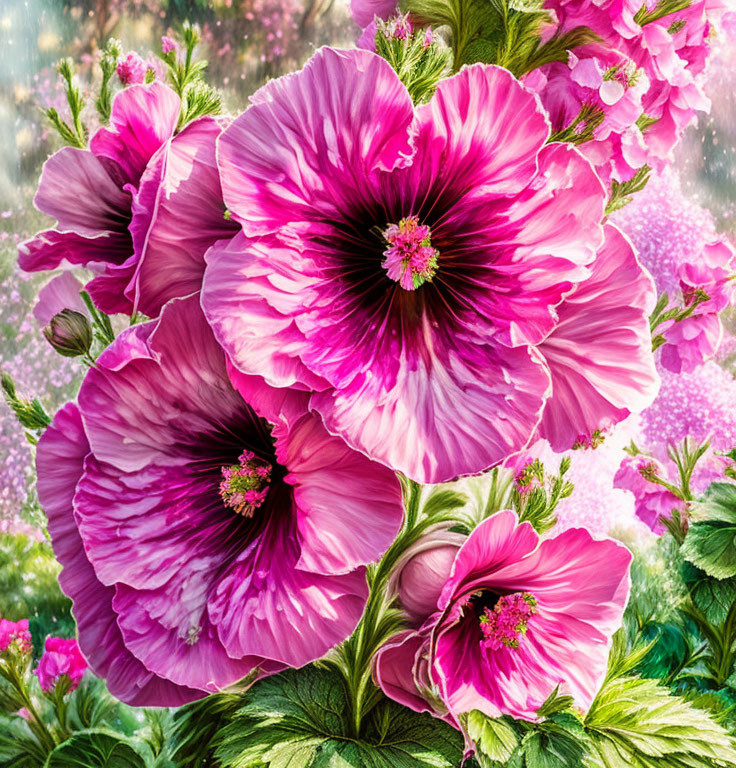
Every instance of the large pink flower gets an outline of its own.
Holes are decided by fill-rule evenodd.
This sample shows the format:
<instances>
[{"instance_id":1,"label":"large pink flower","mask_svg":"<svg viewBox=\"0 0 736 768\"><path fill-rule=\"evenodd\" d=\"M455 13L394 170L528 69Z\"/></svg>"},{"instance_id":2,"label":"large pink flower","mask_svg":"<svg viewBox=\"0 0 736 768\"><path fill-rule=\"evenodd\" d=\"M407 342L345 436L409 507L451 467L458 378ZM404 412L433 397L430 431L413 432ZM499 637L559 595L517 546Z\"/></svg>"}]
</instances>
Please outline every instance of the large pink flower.
<instances>
[{"instance_id":1,"label":"large pink flower","mask_svg":"<svg viewBox=\"0 0 736 768\"><path fill-rule=\"evenodd\" d=\"M570 145L548 144L549 126L537 98L501 67L475 65L442 82L431 102L416 109L403 85L386 61L368 52L321 49L301 72L271 82L255 95L252 106L225 130L218 143L218 160L226 205L242 226L242 234L209 250L203 292L205 314L236 368L246 374L261 374L273 386L311 390L310 407L323 415L327 429L366 454L421 482L435 482L483 470L522 448L536 431L550 387L550 371L534 349L557 325L557 305L587 276L605 237L601 221L607 193L589 163ZM611 257L628 280L636 283L642 273L627 243ZM649 350L627 346L626 367L650 369ZM643 395L638 382L636 391L620 390L616 408ZM643 319L628 317L639 329Z\"/></svg>"},{"instance_id":2,"label":"large pink flower","mask_svg":"<svg viewBox=\"0 0 736 768\"><path fill-rule=\"evenodd\" d=\"M199 289L204 268L204 252L213 242L232 233L233 225L226 221L214 156L216 139L221 125L211 117L200 118L175 136L180 107L179 98L174 91L160 83L130 86L115 97L109 127L100 128L93 136L88 150L64 147L46 161L34 202L40 211L57 219L57 228L45 231L20 246L19 264L28 271L54 269L62 265L85 265L99 274L86 286L97 305L106 312L132 313L139 310L154 317L168 298L186 295Z\"/></svg>"},{"instance_id":3,"label":"large pink flower","mask_svg":"<svg viewBox=\"0 0 736 768\"><path fill-rule=\"evenodd\" d=\"M44 651L34 672L38 677L41 688L47 692L53 691L62 675L68 676L70 685L69 690L74 690L79 684L87 668L87 663L80 651L77 640L73 638L47 637L45 642Z\"/></svg>"},{"instance_id":4,"label":"large pink flower","mask_svg":"<svg viewBox=\"0 0 736 768\"><path fill-rule=\"evenodd\" d=\"M459 715L477 709L491 717L504 715L533 720L539 707L557 686L583 709L589 707L605 675L611 636L619 628L629 589L630 551L611 540L595 541L585 529L571 529L542 542L529 523L519 524L514 512L502 511L481 523L459 549L436 603L436 610L419 629L402 632L386 644L376 657L375 679L388 696L418 711L429 711L457 724Z\"/></svg>"},{"instance_id":5,"label":"large pink flower","mask_svg":"<svg viewBox=\"0 0 736 768\"><path fill-rule=\"evenodd\" d=\"M377 559L394 538L401 521L400 491L394 475L328 434L318 418L256 379L246 381L251 397L247 403L229 383L224 355L216 344L194 297L168 302L159 321L136 326L123 333L99 359L82 384L77 404L62 409L40 442L37 461L39 498L47 513L54 549L63 567L60 584L73 601L81 647L95 673L106 678L113 694L135 704L175 704L234 684L250 674L263 674L313 661L350 634L361 615L367 593L364 564ZM272 424L260 417L261 410L285 415Z\"/></svg>"}]
</instances>

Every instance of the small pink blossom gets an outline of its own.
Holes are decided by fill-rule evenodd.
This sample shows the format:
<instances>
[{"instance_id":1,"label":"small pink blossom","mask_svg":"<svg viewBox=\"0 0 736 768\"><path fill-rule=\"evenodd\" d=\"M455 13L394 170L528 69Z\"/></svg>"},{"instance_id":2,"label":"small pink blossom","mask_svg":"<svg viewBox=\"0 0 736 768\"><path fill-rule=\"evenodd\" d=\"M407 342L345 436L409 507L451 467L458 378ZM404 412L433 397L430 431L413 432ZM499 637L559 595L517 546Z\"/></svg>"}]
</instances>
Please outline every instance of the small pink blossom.
<instances>
[{"instance_id":1,"label":"small pink blossom","mask_svg":"<svg viewBox=\"0 0 736 768\"><path fill-rule=\"evenodd\" d=\"M148 68L148 64L143 60L141 56L135 52L130 52L124 59L120 59L117 64L117 73L120 80L124 85L141 84L145 82L146 75Z\"/></svg>"},{"instance_id":2,"label":"small pink blossom","mask_svg":"<svg viewBox=\"0 0 736 768\"><path fill-rule=\"evenodd\" d=\"M177 46L176 42L167 36L162 36L161 41L162 53L166 54L176 50Z\"/></svg>"},{"instance_id":3,"label":"small pink blossom","mask_svg":"<svg viewBox=\"0 0 736 768\"><path fill-rule=\"evenodd\" d=\"M81 653L76 638L66 639L56 637L47 637L45 644L44 652L34 672L38 677L42 689L46 692L52 692L62 675L67 675L71 681L70 691L74 690L79 684L87 667L87 663Z\"/></svg>"},{"instance_id":4,"label":"small pink blossom","mask_svg":"<svg viewBox=\"0 0 736 768\"><path fill-rule=\"evenodd\" d=\"M614 488L631 491L635 498L635 509L637 517L649 527L656 534L662 534L666 530L659 519L670 517L673 510L683 505L682 501L664 486L653 481L654 476L667 481L667 470L662 464L652 457L645 456L625 457L614 479Z\"/></svg>"},{"instance_id":5,"label":"small pink blossom","mask_svg":"<svg viewBox=\"0 0 736 768\"><path fill-rule=\"evenodd\" d=\"M18 648L21 652L25 653L30 652L32 645L28 619L22 619L16 622L5 619L0 619L0 652L7 650L12 645Z\"/></svg>"}]
</instances>

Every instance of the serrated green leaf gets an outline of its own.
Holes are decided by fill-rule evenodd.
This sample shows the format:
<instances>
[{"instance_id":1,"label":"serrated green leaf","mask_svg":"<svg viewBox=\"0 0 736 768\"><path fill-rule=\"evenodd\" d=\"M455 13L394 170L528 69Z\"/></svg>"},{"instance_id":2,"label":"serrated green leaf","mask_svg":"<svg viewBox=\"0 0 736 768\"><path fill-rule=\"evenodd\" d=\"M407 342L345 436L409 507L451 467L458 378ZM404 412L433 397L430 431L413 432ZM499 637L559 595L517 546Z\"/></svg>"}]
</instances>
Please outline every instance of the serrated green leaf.
<instances>
[{"instance_id":1,"label":"serrated green leaf","mask_svg":"<svg viewBox=\"0 0 736 768\"><path fill-rule=\"evenodd\" d=\"M216 756L223 768L386 768L456 768L463 755L463 740L460 733L447 724L427 715L421 715L384 698L373 711L364 732L357 736L351 732L348 716L350 709L342 678L332 670L311 667L299 670L289 670L261 681L243 696L244 704L217 737Z\"/></svg>"},{"instance_id":2,"label":"serrated green leaf","mask_svg":"<svg viewBox=\"0 0 736 768\"><path fill-rule=\"evenodd\" d=\"M683 562L681 570L681 574L694 604L710 623L717 626L723 624L730 609L736 598L736 578L724 579L715 579L696 566L689 562Z\"/></svg>"},{"instance_id":3,"label":"serrated green leaf","mask_svg":"<svg viewBox=\"0 0 736 768\"><path fill-rule=\"evenodd\" d=\"M99 730L91 730L77 733L54 749L48 757L44 768L145 768L146 760L130 742L114 732Z\"/></svg>"},{"instance_id":4,"label":"serrated green leaf","mask_svg":"<svg viewBox=\"0 0 736 768\"><path fill-rule=\"evenodd\" d=\"M709 486L702 501L692 505L692 514L696 521L690 527L681 549L682 556L714 578L723 579L736 576L736 486L726 483L714 483Z\"/></svg>"},{"instance_id":5,"label":"serrated green leaf","mask_svg":"<svg viewBox=\"0 0 736 768\"><path fill-rule=\"evenodd\" d=\"M669 690L651 680L632 678L617 678L606 683L594 701L584 721L585 730L590 737L591 765L601 765L607 768L710 768L736 765L736 750L729 734L704 711L697 709L681 698L670 694Z\"/></svg>"},{"instance_id":6,"label":"serrated green leaf","mask_svg":"<svg viewBox=\"0 0 736 768\"><path fill-rule=\"evenodd\" d=\"M581 766L586 750L587 736L581 724L571 715L556 715L554 720L550 720L543 723L523 740L523 745L527 768L568 768L572 766ZM564 721L557 720L564 717Z\"/></svg>"},{"instance_id":7,"label":"serrated green leaf","mask_svg":"<svg viewBox=\"0 0 736 768\"><path fill-rule=\"evenodd\" d=\"M468 714L466 727L469 738L475 743L478 752L483 755L479 759L482 765L484 757L491 761L504 762L509 760L518 746L518 739L512 727L502 719L493 719L478 711L474 710Z\"/></svg>"},{"instance_id":8,"label":"serrated green leaf","mask_svg":"<svg viewBox=\"0 0 736 768\"><path fill-rule=\"evenodd\" d=\"M649 650L635 670L644 677L660 679L668 677L669 675L682 669L689 655L690 649L684 633L680 627L672 623L661 623L652 621L647 623L641 631L641 639L652 644Z\"/></svg>"}]
</instances>

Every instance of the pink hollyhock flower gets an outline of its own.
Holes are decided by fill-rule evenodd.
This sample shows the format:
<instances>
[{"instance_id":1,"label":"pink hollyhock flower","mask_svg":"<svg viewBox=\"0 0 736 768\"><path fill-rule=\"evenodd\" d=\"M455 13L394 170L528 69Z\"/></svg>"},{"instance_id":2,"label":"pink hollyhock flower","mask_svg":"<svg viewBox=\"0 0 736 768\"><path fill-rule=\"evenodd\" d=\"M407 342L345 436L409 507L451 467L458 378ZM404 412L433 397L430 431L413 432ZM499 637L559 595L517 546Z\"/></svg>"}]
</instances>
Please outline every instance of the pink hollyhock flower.
<instances>
[{"instance_id":1,"label":"pink hollyhock flower","mask_svg":"<svg viewBox=\"0 0 736 768\"><path fill-rule=\"evenodd\" d=\"M535 720L537 710L556 687L573 697L578 707L588 708L605 675L611 636L620 625L629 590L630 551L611 540L595 541L585 529L572 529L542 542L529 523L519 524L515 514L507 509L481 522L457 552L433 612L419 629L402 632L386 643L376 656L374 677L386 695L417 711L428 711L457 725L459 716L476 709L492 717L506 715L529 720Z\"/></svg>"},{"instance_id":2,"label":"pink hollyhock flower","mask_svg":"<svg viewBox=\"0 0 736 768\"><path fill-rule=\"evenodd\" d=\"M0 618L0 652L7 650L12 645L18 648L21 652L28 653L32 648L31 636L29 630L29 623L27 619L22 619L16 622Z\"/></svg>"},{"instance_id":3,"label":"pink hollyhock flower","mask_svg":"<svg viewBox=\"0 0 736 768\"><path fill-rule=\"evenodd\" d=\"M662 518L669 518L674 509L683 507L683 502L665 487L648 479L655 476L669 481L667 469L656 459L646 456L625 457L614 479L614 488L627 490L634 494L635 502L635 510L637 517L655 533L661 536L666 530L660 520Z\"/></svg>"},{"instance_id":4,"label":"pink hollyhock flower","mask_svg":"<svg viewBox=\"0 0 736 768\"><path fill-rule=\"evenodd\" d=\"M657 387L647 332L648 282L623 236L601 224L606 192L590 164L570 145L548 144L549 126L538 99L502 68L477 64L442 82L430 103L416 108L388 62L368 52L322 49L296 74L270 82L254 96L253 105L224 131L217 148L225 203L243 229L232 241L209 249L202 299L206 316L237 371L263 376L274 387L311 390L310 407L323 416L327 429L353 447L420 482L437 482L483 470L523 448L536 432L552 380L561 384L544 426L557 425L555 438L570 444L598 418L608 422L649 403ZM625 327L599 321L593 334L586 324L600 300ZM578 418L565 435L558 409L573 391ZM598 284L598 274L614 274L616 285L626 285L626 301ZM605 377L591 353L594 347L605 359Z\"/></svg>"},{"instance_id":5,"label":"pink hollyhock flower","mask_svg":"<svg viewBox=\"0 0 736 768\"><path fill-rule=\"evenodd\" d=\"M376 17L383 20L387 20L390 16L396 12L398 4L396 0L351 0L350 8L352 16L356 24L363 29L373 23Z\"/></svg>"},{"instance_id":6,"label":"pink hollyhock flower","mask_svg":"<svg viewBox=\"0 0 736 768\"><path fill-rule=\"evenodd\" d=\"M126 57L119 60L116 69L119 79L124 85L143 84L145 81L148 65L136 52L129 52Z\"/></svg>"},{"instance_id":7,"label":"pink hollyhock flower","mask_svg":"<svg viewBox=\"0 0 736 768\"><path fill-rule=\"evenodd\" d=\"M160 83L130 86L115 97L109 127L100 128L91 138L89 151L66 147L54 154L45 164L34 203L40 211L59 220L56 229L45 231L20 246L19 263L27 271L54 269L64 264L85 265L99 274L86 286L96 304L107 313L140 311L155 316L166 299L198 291L204 266L203 252L216 240L230 235L234 227L226 220L214 158L216 139L220 131L220 123L209 117L198 119L174 137L181 103L174 91ZM171 256L164 267L160 261Z\"/></svg>"},{"instance_id":8,"label":"pink hollyhock flower","mask_svg":"<svg viewBox=\"0 0 736 768\"><path fill-rule=\"evenodd\" d=\"M62 675L67 675L71 683L69 691L73 691L79 684L88 665L80 650L76 638L64 639L57 637L47 637L44 651L34 672L38 677L42 690L49 692L53 691Z\"/></svg>"},{"instance_id":9,"label":"pink hollyhock flower","mask_svg":"<svg viewBox=\"0 0 736 768\"><path fill-rule=\"evenodd\" d=\"M197 295L167 303L159 319L125 330L88 373L75 404L64 407L38 444L38 495L47 514L54 551L64 567L59 581L73 601L82 651L96 674L106 679L111 692L128 703L176 705L243 680L312 661L346 638L358 623L367 595L364 565L377 559L395 537L402 517L400 488L394 475L327 433L318 417L308 412L298 393L274 391L257 378L236 377L246 400L230 385L224 355L199 311Z\"/></svg>"},{"instance_id":10,"label":"pink hollyhock flower","mask_svg":"<svg viewBox=\"0 0 736 768\"><path fill-rule=\"evenodd\" d=\"M176 42L167 36L161 36L161 43L162 53L166 54L177 50L178 46Z\"/></svg>"},{"instance_id":11,"label":"pink hollyhock flower","mask_svg":"<svg viewBox=\"0 0 736 768\"><path fill-rule=\"evenodd\" d=\"M714 357L720 345L723 335L723 330L721 322L717 314L709 313L692 315L679 322L671 322L663 331L666 341L662 346L660 360L662 367L675 373L686 372L692 372L704 362Z\"/></svg>"}]
</instances>

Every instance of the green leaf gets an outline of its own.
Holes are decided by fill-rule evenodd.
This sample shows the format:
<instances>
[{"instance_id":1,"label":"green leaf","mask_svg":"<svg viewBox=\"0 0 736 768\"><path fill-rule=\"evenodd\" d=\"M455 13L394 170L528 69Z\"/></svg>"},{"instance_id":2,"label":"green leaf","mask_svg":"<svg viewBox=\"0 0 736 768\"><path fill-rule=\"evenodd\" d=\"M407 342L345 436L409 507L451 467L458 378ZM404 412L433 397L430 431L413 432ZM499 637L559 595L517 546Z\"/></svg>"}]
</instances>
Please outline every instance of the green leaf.
<instances>
[{"instance_id":1,"label":"green leaf","mask_svg":"<svg viewBox=\"0 0 736 768\"><path fill-rule=\"evenodd\" d=\"M426 715L420 715L387 699L382 699L372 712L361 735L352 734L347 716L350 709L341 676L333 671L314 667L307 667L300 670L289 670L261 681L243 696L245 703L217 737L216 756L223 768L405 768L456 768L462 759L463 739L460 733L446 723Z\"/></svg>"},{"instance_id":2,"label":"green leaf","mask_svg":"<svg viewBox=\"0 0 736 768\"><path fill-rule=\"evenodd\" d=\"M716 579L711 577L701 569L688 562L683 562L681 569L681 573L684 583L688 587L691 598L695 606L705 617L709 623L717 626L723 624L730 609L736 599L736 578L724 579Z\"/></svg>"},{"instance_id":3,"label":"green leaf","mask_svg":"<svg viewBox=\"0 0 736 768\"><path fill-rule=\"evenodd\" d=\"M502 719L493 719L478 711L474 710L468 714L466 726L468 736L474 743L479 753L478 758L482 765L486 761L482 758L503 763L510 759L518 746L518 738L513 728Z\"/></svg>"},{"instance_id":4,"label":"green leaf","mask_svg":"<svg viewBox=\"0 0 736 768\"><path fill-rule=\"evenodd\" d=\"M571 714L562 713L554 716L549 720L539 725L534 731L524 738L523 745L526 761L526 768L568 768L572 766L581 766L586 752L587 736L580 721Z\"/></svg>"},{"instance_id":5,"label":"green leaf","mask_svg":"<svg viewBox=\"0 0 736 768\"><path fill-rule=\"evenodd\" d=\"M196 768L204 764L211 758L214 750L213 739L239 707L242 702L241 696L229 694L214 694L176 709L173 719L173 727L169 737L169 749L178 768Z\"/></svg>"},{"instance_id":6,"label":"green leaf","mask_svg":"<svg viewBox=\"0 0 736 768\"><path fill-rule=\"evenodd\" d=\"M585 730L590 737L591 765L600 765L606 768L708 768L732 766L736 763L736 750L730 735L704 711L694 707L654 681L629 677L609 680L599 692L584 721Z\"/></svg>"},{"instance_id":7,"label":"green leaf","mask_svg":"<svg viewBox=\"0 0 736 768\"><path fill-rule=\"evenodd\" d=\"M139 751L132 746L131 742L112 732L101 730L91 730L77 733L54 749L48 757L44 768L145 768L146 761Z\"/></svg>"},{"instance_id":8,"label":"green leaf","mask_svg":"<svg viewBox=\"0 0 736 768\"><path fill-rule=\"evenodd\" d=\"M644 626L641 632L641 639L652 644L648 652L636 669L639 674L648 678L661 679L679 671L685 665L690 652L689 646L685 635L680 627L672 623L660 623L652 620Z\"/></svg>"},{"instance_id":9,"label":"green leaf","mask_svg":"<svg viewBox=\"0 0 736 768\"><path fill-rule=\"evenodd\" d=\"M681 550L682 555L690 562L705 571L708 575L720 579L736 576L736 486L726 483L713 483L708 488L702 501L692 505L692 514L696 521L690 527Z\"/></svg>"}]
</instances>

